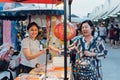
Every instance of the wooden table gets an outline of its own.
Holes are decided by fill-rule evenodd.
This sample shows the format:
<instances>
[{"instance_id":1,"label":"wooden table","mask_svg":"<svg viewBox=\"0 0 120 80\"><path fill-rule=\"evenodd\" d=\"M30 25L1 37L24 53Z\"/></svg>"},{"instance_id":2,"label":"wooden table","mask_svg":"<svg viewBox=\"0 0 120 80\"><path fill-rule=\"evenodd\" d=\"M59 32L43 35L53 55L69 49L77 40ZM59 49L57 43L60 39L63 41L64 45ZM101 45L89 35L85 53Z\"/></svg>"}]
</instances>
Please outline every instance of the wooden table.
<instances>
[{"instance_id":1,"label":"wooden table","mask_svg":"<svg viewBox=\"0 0 120 80\"><path fill-rule=\"evenodd\" d=\"M58 66L54 67L50 69L47 70L47 74L46 74L48 78L49 77L55 77L59 79L63 79L64 77L64 67L61 67ZM37 69L34 69L29 73L32 74L42 75L41 79L42 78L44 78L44 74L46 73L43 72L39 72L35 70ZM68 73L68 77L70 78L71 70L69 66L67 69Z\"/></svg>"}]
</instances>

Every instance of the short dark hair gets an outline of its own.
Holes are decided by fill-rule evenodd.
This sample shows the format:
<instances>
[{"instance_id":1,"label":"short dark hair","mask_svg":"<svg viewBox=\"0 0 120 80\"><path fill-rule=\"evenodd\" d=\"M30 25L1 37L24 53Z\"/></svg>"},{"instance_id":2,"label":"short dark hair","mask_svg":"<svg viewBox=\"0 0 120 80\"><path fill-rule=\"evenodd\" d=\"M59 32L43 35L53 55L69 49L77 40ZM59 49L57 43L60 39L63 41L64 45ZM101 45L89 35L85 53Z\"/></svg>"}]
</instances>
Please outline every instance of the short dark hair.
<instances>
[{"instance_id":1,"label":"short dark hair","mask_svg":"<svg viewBox=\"0 0 120 80\"><path fill-rule=\"evenodd\" d=\"M90 20L86 20L82 22L80 26L80 32L82 30L82 26L84 23L88 23L91 28L93 29L92 34L93 36L94 34L94 29L95 31L94 26L94 25L92 21Z\"/></svg>"},{"instance_id":2,"label":"short dark hair","mask_svg":"<svg viewBox=\"0 0 120 80\"><path fill-rule=\"evenodd\" d=\"M28 30L34 25L39 29L38 25L36 24L38 23L32 22L28 24L27 29Z\"/></svg>"},{"instance_id":3,"label":"short dark hair","mask_svg":"<svg viewBox=\"0 0 120 80\"><path fill-rule=\"evenodd\" d=\"M90 20L86 20L82 22L81 25L81 27L83 23L88 23L89 24L91 28L95 26L94 25L92 21Z\"/></svg>"}]
</instances>

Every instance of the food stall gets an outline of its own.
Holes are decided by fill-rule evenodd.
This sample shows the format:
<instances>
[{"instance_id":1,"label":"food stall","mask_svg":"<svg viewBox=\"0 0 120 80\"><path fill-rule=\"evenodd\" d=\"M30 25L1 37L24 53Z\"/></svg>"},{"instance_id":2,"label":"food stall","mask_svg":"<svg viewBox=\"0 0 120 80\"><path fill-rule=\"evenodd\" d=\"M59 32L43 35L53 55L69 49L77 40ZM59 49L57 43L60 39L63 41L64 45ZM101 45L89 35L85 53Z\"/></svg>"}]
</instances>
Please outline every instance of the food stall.
<instances>
[{"instance_id":1,"label":"food stall","mask_svg":"<svg viewBox=\"0 0 120 80\"><path fill-rule=\"evenodd\" d=\"M65 69L66 69L66 66L64 66L66 64L64 63L67 60L65 59L66 57L63 56L62 58L64 58L62 62L63 62L62 67L61 66L57 66L55 67L55 66L51 66L51 68L50 69L47 69L48 72L52 72L54 75L57 74L59 71L62 71L62 72L60 72L61 76L60 77L63 77L62 79L64 79L64 77L66 78L66 76L63 76L64 74L66 74L66 71L64 72ZM26 74L23 73L23 74L19 75L17 78L14 79L20 79L22 75L26 75ZM50 18L51 16L48 16L48 19L49 19L48 24L51 22L51 18ZM56 21L55 19L56 19L56 17L54 18L53 14L52 16L54 19L52 19L53 20L53 22ZM51 24L50 25L46 25L47 29L49 30L49 28L48 27L51 26ZM65 42L66 43L66 40L63 41L61 42L63 46L63 42ZM67 70L69 70L70 71L70 67L67 67ZM33 75L33 74L30 73L28 74L27 75L29 75L30 74L30 76ZM59 20L60 19L58 15L57 18ZM56 23L51 23L54 24L55 27ZM55 71L58 71L58 72L54 73ZM43 73L43 78L44 78L44 73ZM28 76L29 77L29 80L30 80L30 77ZM64 44L64 46L67 46ZM52 64L50 64L48 66ZM32 80L34 80L31 78ZM23 16L23 13L22 16ZM54 31L54 28L53 28ZM54 60L53 60L54 63ZM50 79L53 80L53 79ZM66 52L65 53L66 54ZM43 79L41 78L41 79ZM19 13L19 12L18 12ZM7 14L8 14L8 13ZM62 13L63 14L63 13ZM65 18L66 19L66 18ZM56 40L57 41L57 40ZM60 58L61 58L61 57ZM58 58L57 58L58 59ZM54 71L54 72L53 71ZM50 73L51 74L51 73ZM68 73L67 73L68 74ZM69 74L70 75L70 74ZM57 76L57 75L56 75ZM35 77L35 76L34 76ZM46 76L45 76L46 77ZM24 78L24 77L23 77ZM28 78L27 78L28 79ZM40 78L39 78L40 79ZM36 80L36 79L35 79ZM56 79L55 80L56 80Z\"/></svg>"},{"instance_id":2,"label":"food stall","mask_svg":"<svg viewBox=\"0 0 120 80\"><path fill-rule=\"evenodd\" d=\"M45 68L46 68L44 64L42 66L41 64L35 68L31 71L29 72L31 73L22 73L16 78L14 79L17 80L64 80L64 57L62 56L58 56L60 57L55 57L53 58L53 62L52 63L48 63L47 68L47 72L45 76ZM67 71L68 76L67 76L69 80L70 80L71 74L71 70L69 62L70 61L70 57L67 57L67 62L68 60L67 64L68 62L67 67L68 65L67 69L68 73Z\"/></svg>"}]
</instances>

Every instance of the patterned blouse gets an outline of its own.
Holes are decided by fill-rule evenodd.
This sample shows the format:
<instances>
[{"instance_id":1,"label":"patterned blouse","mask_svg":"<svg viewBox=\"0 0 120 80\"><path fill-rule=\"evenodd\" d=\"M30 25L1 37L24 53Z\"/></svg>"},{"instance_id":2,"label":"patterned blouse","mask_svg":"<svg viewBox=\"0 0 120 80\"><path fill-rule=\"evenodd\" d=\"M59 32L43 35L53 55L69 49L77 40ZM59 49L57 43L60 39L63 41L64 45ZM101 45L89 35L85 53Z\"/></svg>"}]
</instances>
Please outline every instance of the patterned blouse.
<instances>
[{"instance_id":1,"label":"patterned blouse","mask_svg":"<svg viewBox=\"0 0 120 80\"><path fill-rule=\"evenodd\" d=\"M99 37L94 37L93 39L92 38L90 44L87 45L86 42L85 42L84 37L81 36L81 37L76 39L76 40L73 41L72 45L69 46L69 48L68 48L70 52L72 54L72 53L77 53L78 54L78 57L77 58L79 57L82 57L83 54L83 51L82 50L83 50L82 42L84 43L85 46L85 50L88 50L88 49L91 46L91 48L89 50L90 52L93 52L97 54L97 56L96 57L99 59L100 57L102 57L102 56L105 57L107 55L107 50L105 48L104 42L102 38ZM92 43L94 42L94 45L91 46ZM82 42L81 42L80 38L82 38ZM95 39L97 39L95 40ZM95 41L95 42L94 41Z\"/></svg>"}]
</instances>

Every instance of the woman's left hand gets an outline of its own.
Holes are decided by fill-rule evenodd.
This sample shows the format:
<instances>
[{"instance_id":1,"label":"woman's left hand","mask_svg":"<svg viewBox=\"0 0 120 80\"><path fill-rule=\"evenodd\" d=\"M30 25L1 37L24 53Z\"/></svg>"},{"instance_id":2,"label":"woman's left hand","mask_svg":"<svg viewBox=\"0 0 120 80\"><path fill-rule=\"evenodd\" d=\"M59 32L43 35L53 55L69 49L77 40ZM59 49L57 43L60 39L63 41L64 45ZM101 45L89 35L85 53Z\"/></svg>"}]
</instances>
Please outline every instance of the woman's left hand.
<instances>
[{"instance_id":1,"label":"woman's left hand","mask_svg":"<svg viewBox=\"0 0 120 80\"><path fill-rule=\"evenodd\" d=\"M42 53L46 53L46 49L47 50L45 47L42 51L44 52Z\"/></svg>"},{"instance_id":2,"label":"woman's left hand","mask_svg":"<svg viewBox=\"0 0 120 80\"><path fill-rule=\"evenodd\" d=\"M88 51L84 51L84 55L86 56L90 56L88 57L92 56L96 56L96 54L92 52Z\"/></svg>"},{"instance_id":3,"label":"woman's left hand","mask_svg":"<svg viewBox=\"0 0 120 80\"><path fill-rule=\"evenodd\" d=\"M51 45L49 45L49 50L57 52L59 52L59 49Z\"/></svg>"}]
</instances>

